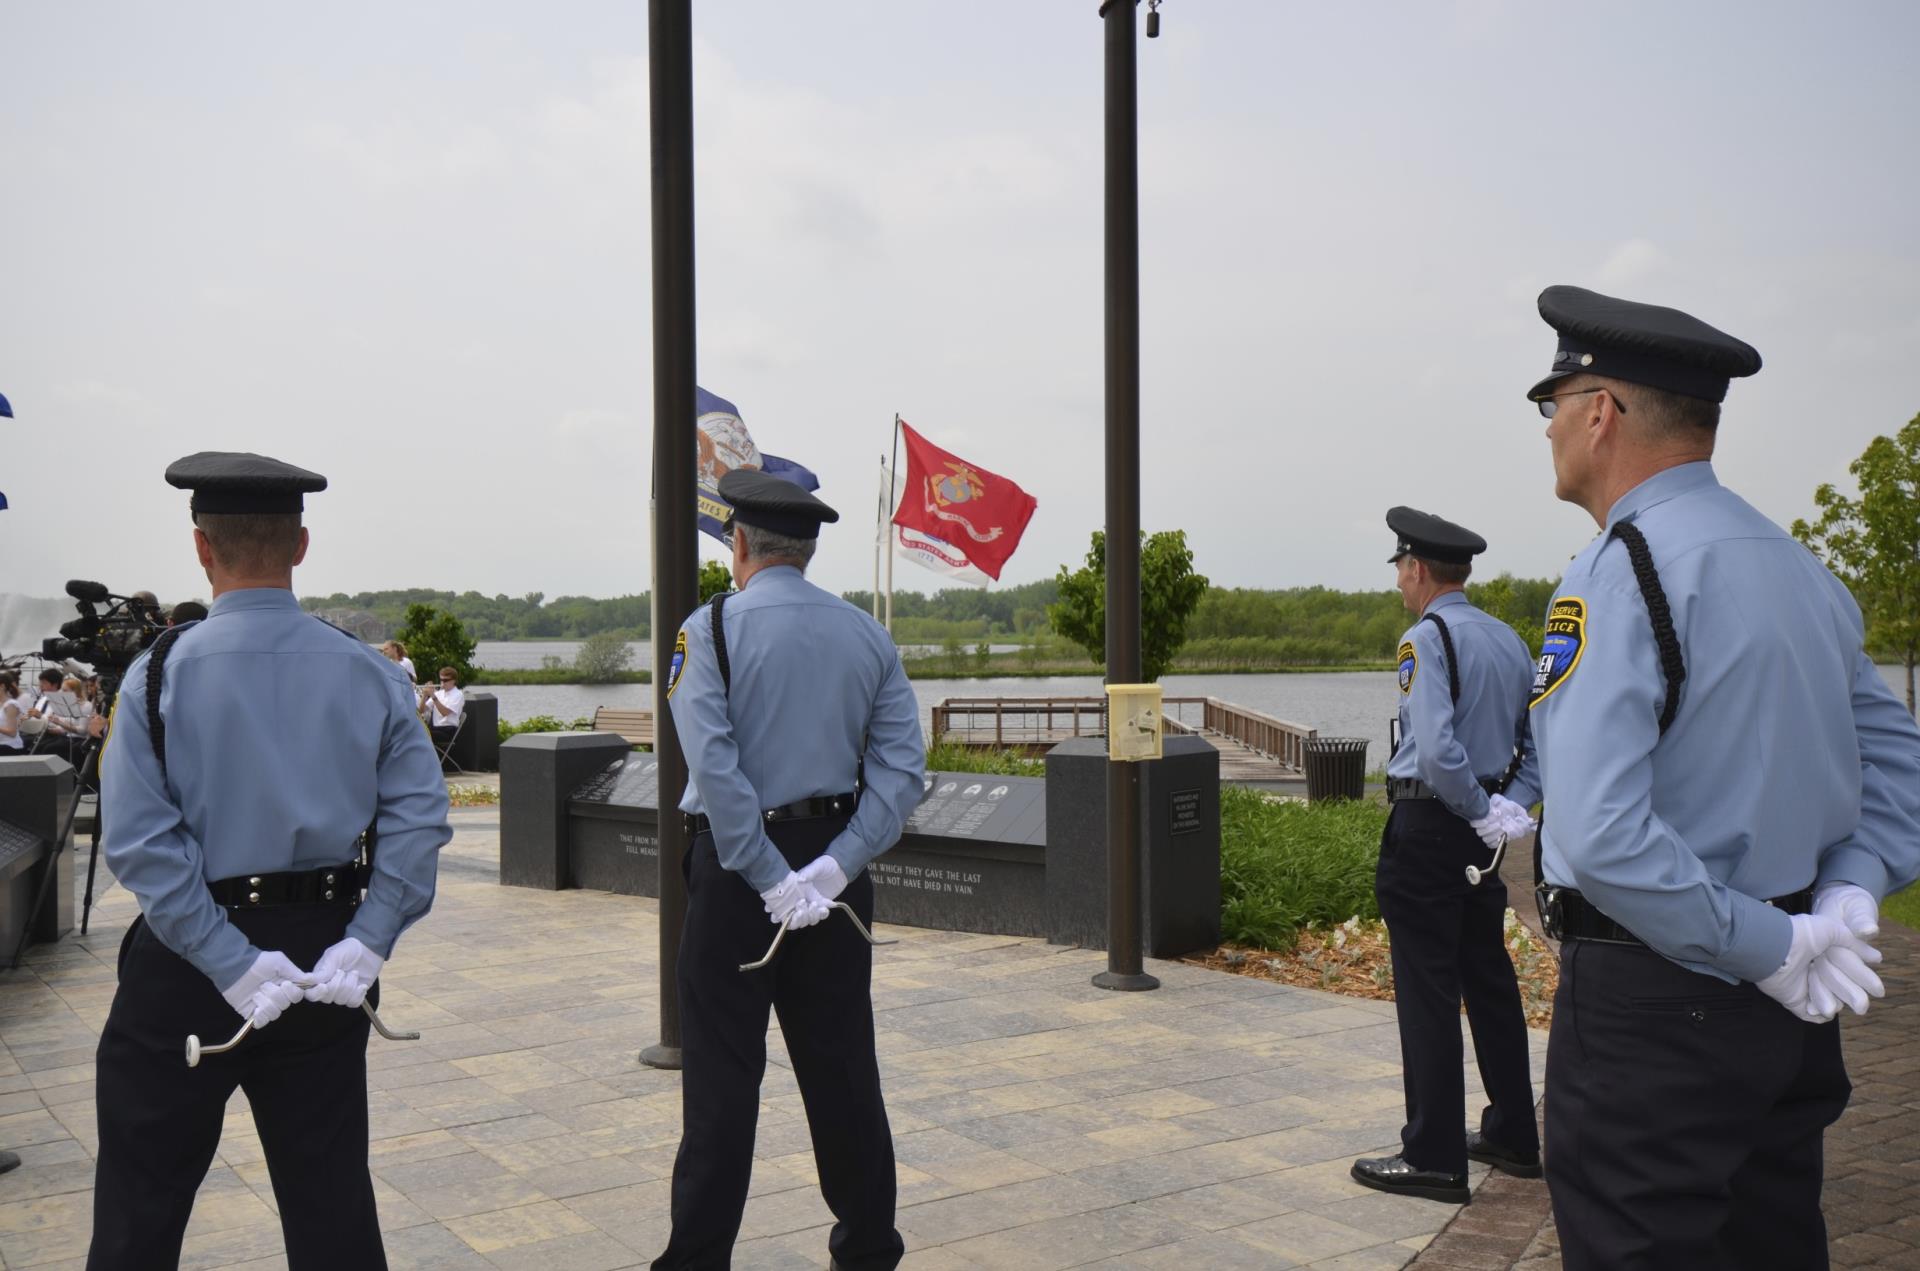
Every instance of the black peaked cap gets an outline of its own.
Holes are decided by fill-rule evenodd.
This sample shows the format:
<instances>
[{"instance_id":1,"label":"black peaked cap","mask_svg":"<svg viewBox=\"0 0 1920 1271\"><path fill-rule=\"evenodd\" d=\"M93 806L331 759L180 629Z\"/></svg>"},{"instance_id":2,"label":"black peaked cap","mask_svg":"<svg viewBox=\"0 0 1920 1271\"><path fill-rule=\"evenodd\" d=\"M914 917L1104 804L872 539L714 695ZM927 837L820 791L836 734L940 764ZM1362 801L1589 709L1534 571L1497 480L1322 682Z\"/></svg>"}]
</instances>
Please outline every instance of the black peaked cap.
<instances>
[{"instance_id":1,"label":"black peaked cap","mask_svg":"<svg viewBox=\"0 0 1920 1271\"><path fill-rule=\"evenodd\" d=\"M1529 399L1539 401L1552 394L1555 385L1573 375L1590 374L1631 382L1718 403L1725 399L1730 379L1752 375L1761 369L1761 357L1753 347L1679 310L1606 296L1580 287L1560 285L1546 288L1537 299L1540 316L1560 334L1552 373L1529 389Z\"/></svg>"},{"instance_id":2,"label":"black peaked cap","mask_svg":"<svg viewBox=\"0 0 1920 1271\"><path fill-rule=\"evenodd\" d=\"M283 514L303 511L303 495L327 489L326 477L266 456L237 452L200 452L177 460L166 469L165 478L171 486L192 491L191 510L195 513L232 514Z\"/></svg>"},{"instance_id":3,"label":"black peaked cap","mask_svg":"<svg viewBox=\"0 0 1920 1271\"><path fill-rule=\"evenodd\" d=\"M732 507L731 520L797 539L817 539L820 523L838 522L838 512L795 483L756 469L736 468L722 476L717 487L719 496Z\"/></svg>"},{"instance_id":4,"label":"black peaked cap","mask_svg":"<svg viewBox=\"0 0 1920 1271\"><path fill-rule=\"evenodd\" d=\"M1392 564L1407 555L1434 562L1465 564L1487 549L1487 543L1480 535L1437 516L1403 506L1396 506L1388 511L1385 522L1397 537L1395 553L1388 561Z\"/></svg>"}]
</instances>

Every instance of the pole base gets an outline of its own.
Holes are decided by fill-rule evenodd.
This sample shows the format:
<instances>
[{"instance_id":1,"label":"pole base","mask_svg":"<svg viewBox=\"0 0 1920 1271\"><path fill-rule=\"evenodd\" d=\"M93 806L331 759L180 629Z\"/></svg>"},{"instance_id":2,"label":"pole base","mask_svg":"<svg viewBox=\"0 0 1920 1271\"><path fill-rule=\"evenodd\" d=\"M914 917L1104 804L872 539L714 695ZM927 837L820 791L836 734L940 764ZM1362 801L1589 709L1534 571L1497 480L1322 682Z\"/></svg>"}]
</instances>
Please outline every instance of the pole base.
<instances>
[{"instance_id":1,"label":"pole base","mask_svg":"<svg viewBox=\"0 0 1920 1271\"><path fill-rule=\"evenodd\" d=\"M682 1051L680 1047L659 1042L640 1051L637 1059L643 1064L657 1069L678 1071L682 1068Z\"/></svg>"},{"instance_id":2,"label":"pole base","mask_svg":"<svg viewBox=\"0 0 1920 1271\"><path fill-rule=\"evenodd\" d=\"M1091 984L1095 987L1116 991L1142 991L1160 988L1160 981L1153 975L1144 973L1128 974L1110 971L1104 971L1092 977Z\"/></svg>"}]
</instances>

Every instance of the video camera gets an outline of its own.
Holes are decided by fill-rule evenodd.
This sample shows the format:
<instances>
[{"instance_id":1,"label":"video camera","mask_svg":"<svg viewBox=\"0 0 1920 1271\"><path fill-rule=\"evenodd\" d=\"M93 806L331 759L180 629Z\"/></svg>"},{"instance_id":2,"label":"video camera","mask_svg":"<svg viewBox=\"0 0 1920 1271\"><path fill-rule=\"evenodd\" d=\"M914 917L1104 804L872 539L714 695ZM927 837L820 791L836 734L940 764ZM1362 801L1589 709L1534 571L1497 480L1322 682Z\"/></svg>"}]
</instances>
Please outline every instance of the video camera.
<instances>
[{"instance_id":1,"label":"video camera","mask_svg":"<svg viewBox=\"0 0 1920 1271\"><path fill-rule=\"evenodd\" d=\"M60 635L43 640L41 657L56 664L72 659L92 664L105 682L115 688L129 665L165 630L165 622L155 606L111 593L99 582L72 580L66 584L65 593L76 600L79 617L60 626Z\"/></svg>"}]
</instances>

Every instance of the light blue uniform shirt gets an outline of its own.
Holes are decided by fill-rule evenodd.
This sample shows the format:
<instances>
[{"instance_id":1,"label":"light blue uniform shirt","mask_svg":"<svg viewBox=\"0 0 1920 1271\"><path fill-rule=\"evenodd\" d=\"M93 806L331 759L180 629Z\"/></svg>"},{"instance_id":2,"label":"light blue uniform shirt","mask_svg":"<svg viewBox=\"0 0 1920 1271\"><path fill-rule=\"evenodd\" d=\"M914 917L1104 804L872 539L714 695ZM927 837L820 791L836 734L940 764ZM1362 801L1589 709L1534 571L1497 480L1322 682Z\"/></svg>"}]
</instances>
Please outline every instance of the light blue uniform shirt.
<instances>
[{"instance_id":1,"label":"light blue uniform shirt","mask_svg":"<svg viewBox=\"0 0 1920 1271\"><path fill-rule=\"evenodd\" d=\"M1537 801L1537 775L1526 719L1534 659L1519 636L1507 625L1473 606L1462 591L1437 596L1424 610L1422 619L1404 635L1399 651L1401 697L1399 712L1401 740L1386 769L1391 778L1419 779L1431 786L1450 810L1469 820L1478 820L1489 811L1489 796L1478 781L1502 777L1512 762L1516 742L1522 743L1526 760L1505 795L1526 807ZM1452 699L1444 644L1437 626L1424 618L1431 612L1447 623L1459 664L1460 695L1457 707Z\"/></svg>"},{"instance_id":2,"label":"light blue uniform shirt","mask_svg":"<svg viewBox=\"0 0 1920 1271\"><path fill-rule=\"evenodd\" d=\"M291 590L263 588L227 592L214 600L208 617L180 634L165 661L160 704L168 759L164 779L154 752L145 708L147 655L136 658L124 678L101 768L103 851L114 877L136 895L153 934L224 989L243 976L259 953L207 891L208 882L254 874L313 869L354 860L356 837L378 818L374 877L346 932L385 958L402 930L427 912L434 894L438 850L451 838L445 782L401 669L358 640L302 612Z\"/></svg>"},{"instance_id":3,"label":"light blue uniform shirt","mask_svg":"<svg viewBox=\"0 0 1920 1271\"><path fill-rule=\"evenodd\" d=\"M794 567L763 568L724 603L723 619L731 676L730 697L720 675L712 639L710 610L703 605L680 628L686 652L667 696L691 775L680 809L709 817L719 862L762 892L780 884L791 868L766 833L761 812L802 800L854 791L865 737L864 792L848 826L827 849L849 879L897 841L906 818L923 798L924 748L917 703L891 638L870 616L811 583Z\"/></svg>"},{"instance_id":4,"label":"light blue uniform shirt","mask_svg":"<svg viewBox=\"0 0 1920 1271\"><path fill-rule=\"evenodd\" d=\"M1607 527L1628 519L1644 534L1670 606L1686 669L1676 718L1663 738L1657 729L1666 689L1649 614L1624 545L1601 535L1574 560L1555 595L1532 713L1545 797L1544 873L1549 883L1577 888L1590 902L1678 964L1730 980L1758 981L1781 968L1792 938L1789 917L1764 902L1820 882L1847 881L1881 897L1920 874L1920 731L1864 653L1860 611L1847 590L1810 552L1717 481L1709 463L1697 462L1665 470L1625 494L1609 512Z\"/></svg>"}]
</instances>

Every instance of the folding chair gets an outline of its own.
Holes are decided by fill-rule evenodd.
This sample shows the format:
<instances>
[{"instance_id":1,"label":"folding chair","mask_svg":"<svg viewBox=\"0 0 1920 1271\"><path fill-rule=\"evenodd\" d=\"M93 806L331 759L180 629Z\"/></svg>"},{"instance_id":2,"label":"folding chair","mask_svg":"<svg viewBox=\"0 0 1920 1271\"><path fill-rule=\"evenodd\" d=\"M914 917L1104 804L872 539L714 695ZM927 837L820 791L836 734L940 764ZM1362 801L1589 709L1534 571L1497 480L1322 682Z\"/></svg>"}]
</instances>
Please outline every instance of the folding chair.
<instances>
[{"instance_id":1,"label":"folding chair","mask_svg":"<svg viewBox=\"0 0 1920 1271\"><path fill-rule=\"evenodd\" d=\"M464 775L467 771L452 758L452 753L464 729L466 714L464 709L457 718L452 733L443 745L436 743L436 748L444 773L450 765L453 771ZM429 733L430 738L434 735L430 726Z\"/></svg>"}]
</instances>

